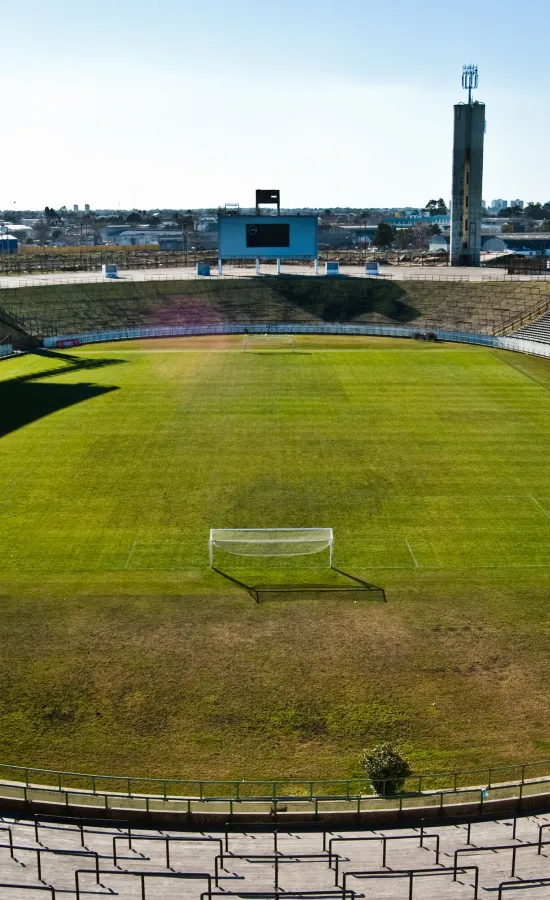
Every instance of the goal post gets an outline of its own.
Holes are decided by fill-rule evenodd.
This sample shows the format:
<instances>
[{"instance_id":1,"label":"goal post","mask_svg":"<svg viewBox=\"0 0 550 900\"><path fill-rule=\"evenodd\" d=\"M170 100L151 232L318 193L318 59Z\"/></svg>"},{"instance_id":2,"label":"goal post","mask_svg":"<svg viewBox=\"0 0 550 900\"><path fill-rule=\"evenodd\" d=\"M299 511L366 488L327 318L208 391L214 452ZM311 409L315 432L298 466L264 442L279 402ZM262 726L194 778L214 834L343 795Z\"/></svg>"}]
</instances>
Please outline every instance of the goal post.
<instances>
[{"instance_id":1,"label":"goal post","mask_svg":"<svg viewBox=\"0 0 550 900\"><path fill-rule=\"evenodd\" d=\"M313 554L329 549L329 565L332 569L333 557L333 545L334 541L332 528L274 528L270 529L211 529L209 541L209 565L213 569L214 553L215 548L234 555L254 557L287 557Z\"/></svg>"},{"instance_id":2,"label":"goal post","mask_svg":"<svg viewBox=\"0 0 550 900\"><path fill-rule=\"evenodd\" d=\"M290 350L290 352L295 352L295 338L293 334L280 334L266 333L262 334L256 333L245 333L243 343L243 351L246 352L253 350L280 349Z\"/></svg>"}]
</instances>

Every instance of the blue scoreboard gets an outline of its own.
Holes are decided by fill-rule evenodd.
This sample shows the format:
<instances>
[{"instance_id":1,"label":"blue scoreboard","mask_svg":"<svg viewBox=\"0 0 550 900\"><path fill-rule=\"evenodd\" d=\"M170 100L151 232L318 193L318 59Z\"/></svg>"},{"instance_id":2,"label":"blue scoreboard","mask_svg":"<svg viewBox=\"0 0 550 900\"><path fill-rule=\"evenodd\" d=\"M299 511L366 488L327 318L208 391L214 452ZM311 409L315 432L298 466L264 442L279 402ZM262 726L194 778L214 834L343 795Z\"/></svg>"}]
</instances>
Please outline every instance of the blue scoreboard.
<instances>
[{"instance_id":1,"label":"blue scoreboard","mask_svg":"<svg viewBox=\"0 0 550 900\"><path fill-rule=\"evenodd\" d=\"M240 259L316 259L318 254L317 243L317 216L268 216L220 215L218 220L219 226L219 248L218 255L221 260Z\"/></svg>"}]
</instances>

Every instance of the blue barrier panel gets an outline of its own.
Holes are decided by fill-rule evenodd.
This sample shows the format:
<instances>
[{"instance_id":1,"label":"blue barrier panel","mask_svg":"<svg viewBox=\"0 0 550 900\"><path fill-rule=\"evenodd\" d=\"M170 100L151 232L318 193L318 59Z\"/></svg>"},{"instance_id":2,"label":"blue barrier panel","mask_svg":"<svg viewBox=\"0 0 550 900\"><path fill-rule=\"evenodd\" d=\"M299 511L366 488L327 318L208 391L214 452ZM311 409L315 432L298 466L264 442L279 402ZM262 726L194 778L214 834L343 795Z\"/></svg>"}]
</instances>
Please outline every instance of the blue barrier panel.
<instances>
[{"instance_id":1,"label":"blue barrier panel","mask_svg":"<svg viewBox=\"0 0 550 900\"><path fill-rule=\"evenodd\" d=\"M44 346L52 348L64 341L77 341L82 344L154 337L191 336L221 334L241 334L245 332L263 334L320 334L379 336L412 338L416 335L426 335L426 330L401 327L403 326L296 324L265 324L251 323L240 325L191 326L164 326L113 330L100 332L75 333L44 338ZM436 329L429 330L439 341L474 344L550 358L550 345L523 339ZM0 356L8 354L2 352L4 347L0 346Z\"/></svg>"}]
</instances>

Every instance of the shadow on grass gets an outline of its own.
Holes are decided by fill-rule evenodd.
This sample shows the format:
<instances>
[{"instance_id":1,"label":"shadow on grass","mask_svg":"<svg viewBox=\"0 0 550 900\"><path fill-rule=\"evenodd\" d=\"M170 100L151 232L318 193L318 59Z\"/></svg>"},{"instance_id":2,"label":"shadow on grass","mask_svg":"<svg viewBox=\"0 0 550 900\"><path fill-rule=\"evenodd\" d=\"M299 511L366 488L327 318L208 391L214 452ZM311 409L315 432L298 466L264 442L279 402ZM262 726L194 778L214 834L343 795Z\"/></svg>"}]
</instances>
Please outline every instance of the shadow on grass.
<instances>
[{"instance_id":1,"label":"shadow on grass","mask_svg":"<svg viewBox=\"0 0 550 900\"><path fill-rule=\"evenodd\" d=\"M74 385L29 383L15 380L0 383L0 437L60 410L116 390L116 387L105 387L83 383Z\"/></svg>"},{"instance_id":2,"label":"shadow on grass","mask_svg":"<svg viewBox=\"0 0 550 900\"><path fill-rule=\"evenodd\" d=\"M0 381L0 437L57 411L118 389L114 386L102 386L85 383L73 384L43 383L42 379L58 375L84 370L88 371L102 367L126 362L118 359L86 359L49 350L38 350L30 354L64 363L56 368L39 371L4 381Z\"/></svg>"},{"instance_id":3,"label":"shadow on grass","mask_svg":"<svg viewBox=\"0 0 550 900\"><path fill-rule=\"evenodd\" d=\"M27 355L31 356L35 356L39 358L52 359L64 364L51 369L47 369L14 378L8 382L4 382L1 384L7 384L13 381L19 383L28 382L64 374L69 374L78 371L88 371L111 366L125 364L126 360L107 358L101 358L97 359L74 356L64 353L57 353L51 350L41 349L32 352Z\"/></svg>"},{"instance_id":4,"label":"shadow on grass","mask_svg":"<svg viewBox=\"0 0 550 900\"><path fill-rule=\"evenodd\" d=\"M361 599L372 599L387 602L386 594L384 589L332 566L332 571L336 572L347 580L343 583L322 583L318 584L306 583L249 584L216 567L212 567L214 571L237 586L243 589L258 603L264 602L268 600L292 600L298 594L331 595L331 600L336 596L343 598L346 594L348 599L353 595L360 595Z\"/></svg>"}]
</instances>

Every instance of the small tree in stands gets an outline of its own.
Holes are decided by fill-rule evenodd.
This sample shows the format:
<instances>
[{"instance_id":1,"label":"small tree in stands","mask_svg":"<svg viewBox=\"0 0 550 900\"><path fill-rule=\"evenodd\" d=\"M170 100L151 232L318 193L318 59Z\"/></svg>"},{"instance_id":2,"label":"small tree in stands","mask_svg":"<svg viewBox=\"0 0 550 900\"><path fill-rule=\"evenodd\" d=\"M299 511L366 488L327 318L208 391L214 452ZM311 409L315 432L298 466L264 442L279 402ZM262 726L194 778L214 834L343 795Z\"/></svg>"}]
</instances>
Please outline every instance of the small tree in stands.
<instances>
[{"instance_id":1,"label":"small tree in stands","mask_svg":"<svg viewBox=\"0 0 550 900\"><path fill-rule=\"evenodd\" d=\"M362 764L374 791L381 796L389 796L399 793L402 789L406 779L413 773L408 762L389 742L376 747L371 751L364 751Z\"/></svg>"}]
</instances>

